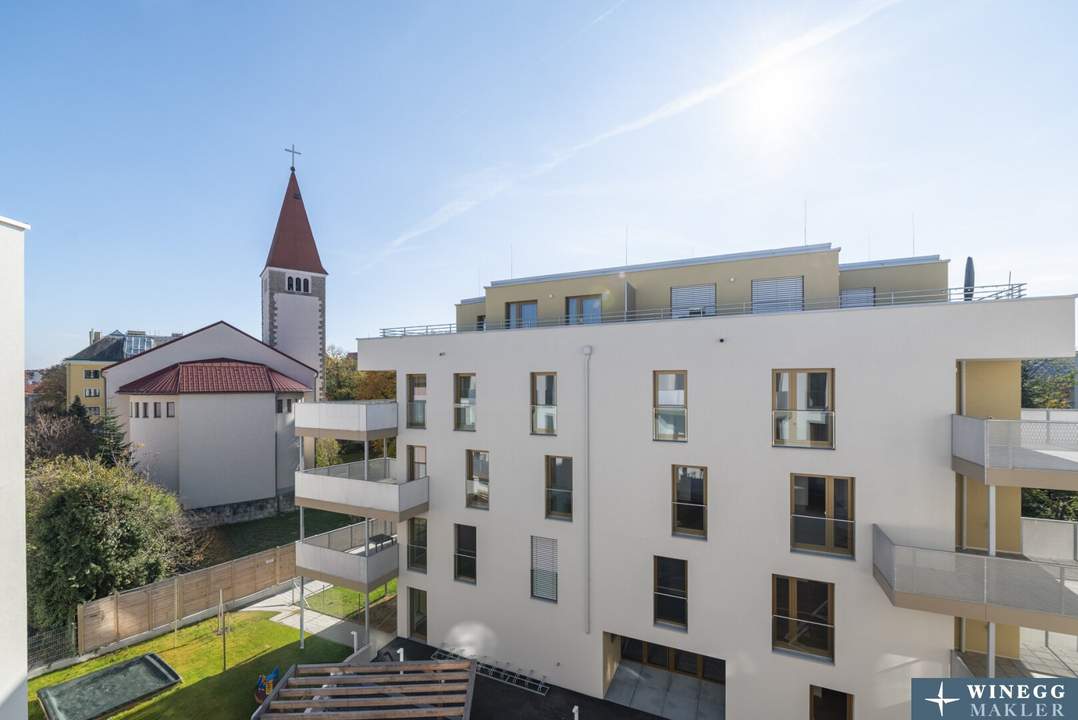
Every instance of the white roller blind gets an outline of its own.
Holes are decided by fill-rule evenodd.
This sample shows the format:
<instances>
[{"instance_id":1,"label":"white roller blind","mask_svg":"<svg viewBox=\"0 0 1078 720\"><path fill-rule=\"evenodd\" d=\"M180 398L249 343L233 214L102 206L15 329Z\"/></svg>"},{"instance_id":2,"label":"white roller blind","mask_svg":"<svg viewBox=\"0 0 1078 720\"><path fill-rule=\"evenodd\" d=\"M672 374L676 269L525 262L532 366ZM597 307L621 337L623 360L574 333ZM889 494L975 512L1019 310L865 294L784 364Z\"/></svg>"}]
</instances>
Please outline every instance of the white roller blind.
<instances>
[{"instance_id":1,"label":"white roller blind","mask_svg":"<svg viewBox=\"0 0 1078 720\"><path fill-rule=\"evenodd\" d=\"M672 317L677 318L715 314L716 294L715 284L706 284L671 288L671 299Z\"/></svg>"},{"instance_id":2,"label":"white roller blind","mask_svg":"<svg viewBox=\"0 0 1078 720\"><path fill-rule=\"evenodd\" d=\"M796 277L772 278L752 280L752 305L753 313L781 312L803 310L803 276Z\"/></svg>"},{"instance_id":3,"label":"white roller blind","mask_svg":"<svg viewBox=\"0 0 1078 720\"><path fill-rule=\"evenodd\" d=\"M848 288L840 290L840 307L870 307L875 305L875 287L865 287L863 288Z\"/></svg>"},{"instance_id":4,"label":"white roller blind","mask_svg":"<svg viewBox=\"0 0 1078 720\"><path fill-rule=\"evenodd\" d=\"M558 578L557 539L531 536L531 572L532 596L539 598L557 602Z\"/></svg>"}]
</instances>

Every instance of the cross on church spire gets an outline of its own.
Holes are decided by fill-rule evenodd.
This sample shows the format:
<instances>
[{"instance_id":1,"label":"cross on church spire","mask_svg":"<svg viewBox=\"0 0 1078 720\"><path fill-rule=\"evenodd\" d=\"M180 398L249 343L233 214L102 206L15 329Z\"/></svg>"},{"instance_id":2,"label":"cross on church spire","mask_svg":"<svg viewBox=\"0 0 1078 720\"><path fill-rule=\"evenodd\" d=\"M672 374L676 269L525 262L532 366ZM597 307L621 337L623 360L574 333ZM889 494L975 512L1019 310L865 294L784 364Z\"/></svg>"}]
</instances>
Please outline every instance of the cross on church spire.
<instances>
[{"instance_id":1,"label":"cross on church spire","mask_svg":"<svg viewBox=\"0 0 1078 720\"><path fill-rule=\"evenodd\" d=\"M290 148L284 148L284 151L291 153L292 156L290 169L293 173L295 170L295 155L302 155L302 153L296 150L293 143Z\"/></svg>"}]
</instances>

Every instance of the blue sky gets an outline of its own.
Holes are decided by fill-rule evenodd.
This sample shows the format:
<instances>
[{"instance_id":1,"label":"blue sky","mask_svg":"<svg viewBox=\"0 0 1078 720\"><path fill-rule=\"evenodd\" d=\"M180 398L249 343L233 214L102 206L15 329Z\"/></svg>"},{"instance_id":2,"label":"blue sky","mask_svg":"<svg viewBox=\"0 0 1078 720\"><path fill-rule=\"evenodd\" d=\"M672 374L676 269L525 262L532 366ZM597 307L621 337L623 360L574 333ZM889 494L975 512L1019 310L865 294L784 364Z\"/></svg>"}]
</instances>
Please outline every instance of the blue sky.
<instances>
[{"instance_id":1,"label":"blue sky","mask_svg":"<svg viewBox=\"0 0 1078 720\"><path fill-rule=\"evenodd\" d=\"M259 281L287 177L289 142L300 148L299 179L329 279L328 341L345 347L384 326L452 321L454 301L511 272L518 276L617 264L624 260L626 230L630 263L800 244L807 201L809 242L833 242L848 261L912 254L911 215L916 225L916 252L950 256L955 285L967 255L975 256L979 283L1005 282L1010 271L1036 295L1078 291L1078 94L1077 3L1064 2L657 2L653 0L578 0L571 2L403 3L26 3L5 5L0 70L5 100L1 115L0 214L32 223L27 255L28 365L42 367L82 348L89 328L189 331L221 318L259 334Z\"/></svg>"}]
</instances>

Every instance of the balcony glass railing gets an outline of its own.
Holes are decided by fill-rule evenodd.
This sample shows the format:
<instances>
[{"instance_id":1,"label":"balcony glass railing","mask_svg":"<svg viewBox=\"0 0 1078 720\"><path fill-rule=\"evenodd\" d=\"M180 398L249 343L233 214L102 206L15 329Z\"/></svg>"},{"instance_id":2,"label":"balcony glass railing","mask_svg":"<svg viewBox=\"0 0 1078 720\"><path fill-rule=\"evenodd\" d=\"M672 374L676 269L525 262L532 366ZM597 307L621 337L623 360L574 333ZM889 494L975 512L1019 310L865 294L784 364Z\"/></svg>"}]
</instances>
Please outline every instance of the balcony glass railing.
<instances>
[{"instance_id":1,"label":"balcony glass railing","mask_svg":"<svg viewBox=\"0 0 1078 720\"><path fill-rule=\"evenodd\" d=\"M426 573L427 569L427 547L418 545L409 544L407 547L407 566L409 570Z\"/></svg>"},{"instance_id":2,"label":"balcony glass railing","mask_svg":"<svg viewBox=\"0 0 1078 720\"><path fill-rule=\"evenodd\" d=\"M834 625L804 618L793 618L776 614L773 617L773 648L794 652L803 653L834 660Z\"/></svg>"},{"instance_id":3,"label":"balcony glass railing","mask_svg":"<svg viewBox=\"0 0 1078 720\"><path fill-rule=\"evenodd\" d=\"M476 427L476 404L458 403L454 405L454 430L474 431Z\"/></svg>"},{"instance_id":4,"label":"balcony glass railing","mask_svg":"<svg viewBox=\"0 0 1078 720\"><path fill-rule=\"evenodd\" d=\"M687 441L687 408L680 406L660 406L653 409L653 439L665 441Z\"/></svg>"},{"instance_id":5,"label":"balcony glass railing","mask_svg":"<svg viewBox=\"0 0 1078 720\"><path fill-rule=\"evenodd\" d=\"M426 400L414 400L407 403L407 416L406 421L407 427L421 429L426 427Z\"/></svg>"},{"instance_id":6,"label":"balcony glass railing","mask_svg":"<svg viewBox=\"0 0 1078 720\"><path fill-rule=\"evenodd\" d=\"M557 414L557 405L531 405L531 430L532 434L551 435L556 434Z\"/></svg>"},{"instance_id":7,"label":"balcony glass railing","mask_svg":"<svg viewBox=\"0 0 1078 720\"><path fill-rule=\"evenodd\" d=\"M466 506L471 508L482 509L489 509L489 481L476 478L470 478L466 480Z\"/></svg>"},{"instance_id":8,"label":"balcony glass railing","mask_svg":"<svg viewBox=\"0 0 1078 720\"><path fill-rule=\"evenodd\" d=\"M834 434L835 412L825 410L772 410L773 446L825 448L834 448Z\"/></svg>"},{"instance_id":9,"label":"balcony glass railing","mask_svg":"<svg viewBox=\"0 0 1078 720\"><path fill-rule=\"evenodd\" d=\"M572 491L553 488L546 488L546 517L558 519L572 519Z\"/></svg>"},{"instance_id":10,"label":"balcony glass railing","mask_svg":"<svg viewBox=\"0 0 1078 720\"><path fill-rule=\"evenodd\" d=\"M849 520L799 514L791 514L791 547L795 549L849 556L854 556L855 522Z\"/></svg>"}]
</instances>

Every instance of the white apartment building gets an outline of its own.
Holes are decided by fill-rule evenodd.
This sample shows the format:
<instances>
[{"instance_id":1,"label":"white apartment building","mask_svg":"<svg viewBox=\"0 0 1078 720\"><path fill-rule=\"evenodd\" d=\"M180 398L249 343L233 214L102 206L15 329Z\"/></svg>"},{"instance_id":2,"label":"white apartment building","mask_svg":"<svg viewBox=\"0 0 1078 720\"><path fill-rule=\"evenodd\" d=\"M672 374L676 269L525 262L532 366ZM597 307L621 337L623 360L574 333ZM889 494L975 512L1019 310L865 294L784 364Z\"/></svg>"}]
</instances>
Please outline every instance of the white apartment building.
<instances>
[{"instance_id":1,"label":"white apartment building","mask_svg":"<svg viewBox=\"0 0 1078 720\"><path fill-rule=\"evenodd\" d=\"M457 307L457 324L383 330L382 337L357 341L360 369L397 371L399 405L300 403L296 434L366 439L396 435L397 458L301 471L296 476L296 504L377 518L387 524L376 543L367 526L345 539L313 538L297 545L297 564L306 575L363 589L399 574L398 633L451 651L512 667L582 693L620 700L618 667L624 662L701 681L731 718L907 718L911 678L966 672L965 663L1017 656L1020 627L1078 634L1078 571L1022 555L1020 488L1078 488L1078 442L1073 424L1020 420L1020 359L1074 354L1074 297L1026 297L1024 285L947 288L947 261L934 256L840 265L837 248L819 245L498 282Z\"/></svg>"}]
</instances>

